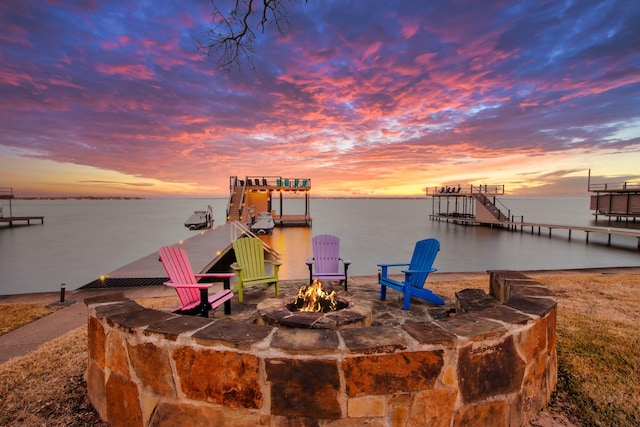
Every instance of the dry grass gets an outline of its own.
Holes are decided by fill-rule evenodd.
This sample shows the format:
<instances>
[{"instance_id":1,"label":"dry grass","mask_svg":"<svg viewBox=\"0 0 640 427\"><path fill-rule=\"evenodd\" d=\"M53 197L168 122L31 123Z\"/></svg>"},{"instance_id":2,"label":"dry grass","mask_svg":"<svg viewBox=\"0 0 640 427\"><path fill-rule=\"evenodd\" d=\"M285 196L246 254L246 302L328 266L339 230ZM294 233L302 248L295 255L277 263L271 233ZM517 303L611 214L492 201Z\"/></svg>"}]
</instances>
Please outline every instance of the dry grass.
<instances>
[{"instance_id":1,"label":"dry grass","mask_svg":"<svg viewBox=\"0 0 640 427\"><path fill-rule=\"evenodd\" d=\"M178 296L164 296L166 297L143 298L137 299L136 302L140 305L151 309L164 310L170 309L180 306L180 302Z\"/></svg>"},{"instance_id":2,"label":"dry grass","mask_svg":"<svg viewBox=\"0 0 640 427\"><path fill-rule=\"evenodd\" d=\"M23 325L48 315L59 308L52 308L40 303L34 303L32 304L0 304L0 336L5 334Z\"/></svg>"},{"instance_id":3,"label":"dry grass","mask_svg":"<svg viewBox=\"0 0 640 427\"><path fill-rule=\"evenodd\" d=\"M86 384L83 378L87 360L86 344L87 340L86 327L80 327L42 346L24 357L10 360L0 366L0 426L109 426L100 420L87 398Z\"/></svg>"},{"instance_id":4,"label":"dry grass","mask_svg":"<svg viewBox=\"0 0 640 427\"><path fill-rule=\"evenodd\" d=\"M583 280L579 277L548 276L536 278L557 292L559 305L557 329L558 336L559 376L557 397L561 396L568 412L588 426L640 426L640 332L638 325L640 318L640 275L591 275Z\"/></svg>"},{"instance_id":5,"label":"dry grass","mask_svg":"<svg viewBox=\"0 0 640 427\"><path fill-rule=\"evenodd\" d=\"M558 387L548 408L533 422L532 426L640 426L640 333L637 326L640 320L640 275L617 275L583 274L554 276L549 274L532 276L556 292L559 304L557 329L558 335L559 374ZM80 328L45 345L26 356L0 365L0 426L36 425L59 426L105 426L96 415L86 397L86 386L83 377L86 366L86 329ZM431 288L451 299L456 291L466 288L488 288L487 278L437 283ZM177 298L173 297L139 299L139 304L153 308L165 308L177 305ZM0 305L0 319L7 308Z\"/></svg>"},{"instance_id":6,"label":"dry grass","mask_svg":"<svg viewBox=\"0 0 640 427\"><path fill-rule=\"evenodd\" d=\"M625 274L588 274L566 275L539 274L530 276L547 286L556 293L559 304L557 326L559 376L557 389L549 406L546 411L552 413L552 418L562 418L558 412L567 416L567 421L556 420L550 424L542 422L534 425L636 426L640 425L640 328L640 276ZM432 287L440 294L452 298L456 290L467 288L480 288L488 290L487 280L483 278L451 282L439 282Z\"/></svg>"}]
</instances>

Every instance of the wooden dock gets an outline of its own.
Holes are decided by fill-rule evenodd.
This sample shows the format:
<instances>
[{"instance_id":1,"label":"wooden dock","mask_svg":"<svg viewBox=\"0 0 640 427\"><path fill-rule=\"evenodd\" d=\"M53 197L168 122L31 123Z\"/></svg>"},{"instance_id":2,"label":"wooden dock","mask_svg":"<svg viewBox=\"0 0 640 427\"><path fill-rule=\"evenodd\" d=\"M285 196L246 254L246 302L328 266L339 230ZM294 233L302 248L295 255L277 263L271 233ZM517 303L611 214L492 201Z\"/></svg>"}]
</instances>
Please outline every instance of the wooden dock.
<instances>
[{"instance_id":1,"label":"wooden dock","mask_svg":"<svg viewBox=\"0 0 640 427\"><path fill-rule=\"evenodd\" d=\"M44 216L25 216L13 217L15 216L6 217L2 216L0 219L0 223L4 223L11 227L15 225L31 225L33 220L35 224L38 220L42 224L44 224Z\"/></svg>"},{"instance_id":2,"label":"wooden dock","mask_svg":"<svg viewBox=\"0 0 640 427\"><path fill-rule=\"evenodd\" d=\"M311 226L312 222L312 218L308 215L283 215L279 216L275 216L274 221L275 225L280 227L297 226Z\"/></svg>"},{"instance_id":3,"label":"wooden dock","mask_svg":"<svg viewBox=\"0 0 640 427\"><path fill-rule=\"evenodd\" d=\"M589 244L589 238L590 234L603 234L607 235L607 244L612 245L612 236L621 236L635 238L637 242L637 249L640 250L640 231L616 228L604 227L586 227L565 225L538 223L517 222L511 221L480 222L474 218L463 218L445 215L436 214L429 215L430 220L444 221L457 224L470 225L483 225L492 227L496 227L506 230L523 232L529 229L531 230L531 234L535 234L536 230L538 235L542 235L542 230L546 229L550 238L554 230L567 230L568 234L568 239L571 240L573 231L585 232L585 242Z\"/></svg>"},{"instance_id":4,"label":"wooden dock","mask_svg":"<svg viewBox=\"0 0 640 427\"><path fill-rule=\"evenodd\" d=\"M0 200L9 200L9 216L4 216L5 213L1 205L0 208L0 223L8 224L9 227L13 227L15 225L31 225L32 221L38 221L42 224L44 224L44 216L13 216L12 209L12 201L14 198L13 188L9 187L0 187Z\"/></svg>"},{"instance_id":5,"label":"wooden dock","mask_svg":"<svg viewBox=\"0 0 640 427\"><path fill-rule=\"evenodd\" d=\"M240 223L229 222L211 229L202 230L192 237L174 244L185 250L195 273L206 273L214 269L232 249L233 241L245 234L256 237ZM122 267L81 287L83 289L126 287L157 285L161 285L169 279L158 257L158 253L154 252ZM275 257L280 256L265 243L265 250Z\"/></svg>"},{"instance_id":6,"label":"wooden dock","mask_svg":"<svg viewBox=\"0 0 640 427\"><path fill-rule=\"evenodd\" d=\"M196 235L185 240L176 243L175 245L181 247L186 251L192 266L193 271L197 273L202 273L208 270L231 249L232 241L231 225L229 223L211 229L203 230ZM142 258L124 266L106 275L107 278L140 278L153 277L166 278L167 276L162 265L159 261L157 251Z\"/></svg>"}]
</instances>

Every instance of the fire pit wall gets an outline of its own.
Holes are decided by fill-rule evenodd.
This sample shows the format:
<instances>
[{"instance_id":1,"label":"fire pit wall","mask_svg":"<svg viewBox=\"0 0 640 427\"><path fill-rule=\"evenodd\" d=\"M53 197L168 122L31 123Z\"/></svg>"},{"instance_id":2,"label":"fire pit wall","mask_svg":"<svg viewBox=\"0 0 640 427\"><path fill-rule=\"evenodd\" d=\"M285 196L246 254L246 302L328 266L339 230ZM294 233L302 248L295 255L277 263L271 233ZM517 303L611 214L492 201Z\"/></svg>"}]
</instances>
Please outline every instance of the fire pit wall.
<instances>
[{"instance_id":1,"label":"fire pit wall","mask_svg":"<svg viewBox=\"0 0 640 427\"><path fill-rule=\"evenodd\" d=\"M89 359L86 375L89 397L102 419L114 426L228 425L233 426L409 426L427 425L458 426L476 425L515 426L527 423L549 400L557 379L556 336L556 299L549 289L517 272L490 271L490 293L499 303L486 306L478 304L477 310L430 322L407 320L401 325L338 330L291 329L234 321L175 315L142 307L124 298L95 298L86 300L89 309L88 330Z\"/></svg>"}]
</instances>

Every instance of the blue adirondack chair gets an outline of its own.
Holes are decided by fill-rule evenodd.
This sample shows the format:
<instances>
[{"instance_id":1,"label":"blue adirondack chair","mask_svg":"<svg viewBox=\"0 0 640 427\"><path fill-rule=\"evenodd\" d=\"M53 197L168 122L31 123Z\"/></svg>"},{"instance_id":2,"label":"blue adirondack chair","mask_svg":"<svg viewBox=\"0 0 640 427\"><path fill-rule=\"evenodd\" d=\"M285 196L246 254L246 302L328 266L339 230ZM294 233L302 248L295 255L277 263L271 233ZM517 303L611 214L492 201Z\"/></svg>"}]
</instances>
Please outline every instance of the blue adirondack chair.
<instances>
[{"instance_id":1,"label":"blue adirondack chair","mask_svg":"<svg viewBox=\"0 0 640 427\"><path fill-rule=\"evenodd\" d=\"M444 305L444 300L430 290L423 287L429 273L437 271L432 266L440 247L439 241L435 239L427 239L416 242L410 264L377 264L381 269L379 280L381 287L380 300L386 299L386 288L389 287L404 293L403 304L403 310L410 310L410 298L413 296L440 305ZM389 267L400 267L407 266L408 268L400 271L405 275L403 282L397 281L388 277L389 271Z\"/></svg>"},{"instance_id":2,"label":"blue adirondack chair","mask_svg":"<svg viewBox=\"0 0 640 427\"><path fill-rule=\"evenodd\" d=\"M339 280L340 283L344 283L344 290L348 291L348 268L352 261L340 257L340 239L335 236L325 234L316 236L312 240L313 258L305 260L309 268L310 278L310 284L314 279L325 280ZM343 267L341 272L340 263L342 263Z\"/></svg>"}]
</instances>

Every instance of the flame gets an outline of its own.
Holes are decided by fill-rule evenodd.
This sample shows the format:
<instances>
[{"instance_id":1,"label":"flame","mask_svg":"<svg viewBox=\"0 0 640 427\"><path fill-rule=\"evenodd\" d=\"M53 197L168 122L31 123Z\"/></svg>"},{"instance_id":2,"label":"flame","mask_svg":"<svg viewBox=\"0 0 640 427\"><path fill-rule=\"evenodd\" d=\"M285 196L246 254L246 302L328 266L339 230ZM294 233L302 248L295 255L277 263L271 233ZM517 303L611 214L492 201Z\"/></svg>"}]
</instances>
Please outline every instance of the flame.
<instances>
[{"instance_id":1,"label":"flame","mask_svg":"<svg viewBox=\"0 0 640 427\"><path fill-rule=\"evenodd\" d=\"M327 312L336 310L337 306L336 292L332 290L329 294L324 290L322 282L316 279L311 285L304 285L300 287L297 295L295 304L299 311L316 312Z\"/></svg>"}]
</instances>

